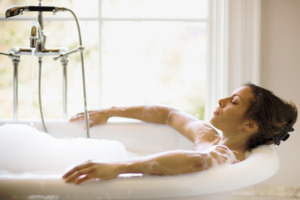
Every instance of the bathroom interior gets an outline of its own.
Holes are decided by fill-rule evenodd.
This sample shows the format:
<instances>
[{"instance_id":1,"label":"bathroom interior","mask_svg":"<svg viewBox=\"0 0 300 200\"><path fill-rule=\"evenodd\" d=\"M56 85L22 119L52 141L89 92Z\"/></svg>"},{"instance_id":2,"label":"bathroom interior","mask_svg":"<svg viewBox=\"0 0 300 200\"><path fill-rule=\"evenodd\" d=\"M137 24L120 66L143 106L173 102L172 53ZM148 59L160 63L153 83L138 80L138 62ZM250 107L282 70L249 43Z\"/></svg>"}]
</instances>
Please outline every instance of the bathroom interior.
<instances>
[{"instance_id":1,"label":"bathroom interior","mask_svg":"<svg viewBox=\"0 0 300 200\"><path fill-rule=\"evenodd\" d=\"M0 0L0 125L7 123L25 123L38 126L40 130L51 133L61 126L74 114L104 107L149 104L164 104L181 109L203 120L207 120L217 105L217 100L222 97L231 94L234 89L245 83L250 81L270 90L287 100L292 100L299 108L300 102L299 86L300 62L300 0L195 0L191 1L177 0L95 0L86 2L78 0L59 1L41 0ZM298 143L300 137L298 133L299 121L289 140L274 148L280 160L280 166L277 172L266 180L234 191L232 200L271 200L300 199L300 159L297 154L300 150ZM75 136L88 137L95 134L95 129L83 126L85 122L73 125ZM11 14L16 16L7 16L5 11L14 7L19 8L23 6L33 6ZM58 199L57 195L40 196L34 195L26 199ZM55 8L50 11L28 11L35 6L41 6ZM116 126L123 126L134 122L121 119L115 119ZM119 186L126 188L124 184L130 185L126 178ZM41 45L48 51L38 52ZM160 180L150 179L154 184ZM78 17L80 28L75 21ZM88 191L95 190L92 185ZM137 129L142 127L131 125ZM201 199L210 199L205 196Z\"/></svg>"}]
</instances>

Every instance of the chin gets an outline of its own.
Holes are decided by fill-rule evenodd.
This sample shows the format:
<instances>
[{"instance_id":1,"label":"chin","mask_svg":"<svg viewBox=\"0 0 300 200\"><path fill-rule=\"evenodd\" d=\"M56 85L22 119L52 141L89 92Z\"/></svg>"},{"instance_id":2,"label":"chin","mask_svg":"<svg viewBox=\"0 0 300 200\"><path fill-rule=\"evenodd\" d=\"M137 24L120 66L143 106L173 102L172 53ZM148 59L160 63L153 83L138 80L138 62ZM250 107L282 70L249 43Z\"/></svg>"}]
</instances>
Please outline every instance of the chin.
<instances>
[{"instance_id":1,"label":"chin","mask_svg":"<svg viewBox=\"0 0 300 200\"><path fill-rule=\"evenodd\" d=\"M216 123L217 118L214 114L210 119L209 122L213 124L214 123Z\"/></svg>"}]
</instances>

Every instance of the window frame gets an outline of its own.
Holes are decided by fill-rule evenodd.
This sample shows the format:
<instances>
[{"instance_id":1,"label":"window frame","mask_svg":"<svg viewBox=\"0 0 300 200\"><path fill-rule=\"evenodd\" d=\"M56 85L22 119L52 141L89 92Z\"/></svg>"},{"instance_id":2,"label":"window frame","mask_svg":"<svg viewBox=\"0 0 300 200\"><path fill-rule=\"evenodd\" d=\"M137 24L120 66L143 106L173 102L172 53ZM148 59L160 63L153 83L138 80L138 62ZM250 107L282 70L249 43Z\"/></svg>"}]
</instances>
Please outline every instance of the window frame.
<instances>
[{"instance_id":1,"label":"window frame","mask_svg":"<svg viewBox=\"0 0 300 200\"><path fill-rule=\"evenodd\" d=\"M251 82L260 85L260 12L261 0L211 0L210 5L210 17L212 21L209 34L211 37L209 40L210 52L208 70L207 92L205 111L205 120L208 120L218 105L218 100L231 94L233 91L247 82Z\"/></svg>"}]
</instances>

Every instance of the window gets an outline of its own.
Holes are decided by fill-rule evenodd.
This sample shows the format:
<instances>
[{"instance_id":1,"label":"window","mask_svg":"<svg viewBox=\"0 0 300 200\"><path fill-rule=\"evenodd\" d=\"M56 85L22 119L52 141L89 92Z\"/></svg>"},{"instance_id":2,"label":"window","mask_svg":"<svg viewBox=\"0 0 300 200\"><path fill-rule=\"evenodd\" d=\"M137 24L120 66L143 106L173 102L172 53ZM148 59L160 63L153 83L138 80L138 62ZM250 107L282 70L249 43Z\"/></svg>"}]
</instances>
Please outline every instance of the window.
<instances>
[{"instance_id":1,"label":"window","mask_svg":"<svg viewBox=\"0 0 300 200\"><path fill-rule=\"evenodd\" d=\"M97 109L101 107L138 105L147 104L160 104L167 105L181 109L203 119L207 87L207 69L209 64L210 36L211 19L209 15L210 0L97 0L86 2L79 0L71 0L62 2L58 0L50 1L42 1L43 5L59 6L71 8L79 18L82 34L87 85L88 109ZM31 23L36 20L37 12L26 12L22 15L7 19L3 16L8 7L25 3L18 0L13 1L3 0L0 3L1 30L0 51L6 53L13 47L29 47L29 38ZM19 66L19 119L26 119L39 118L37 91L37 80L38 66L36 57L22 56ZM50 57L43 57L42 78L42 91L43 107L45 119L54 118L62 118L62 67L59 61L55 61ZM50 13L44 13L44 29L47 34L46 48L55 47L67 47L70 51L78 47L78 37L75 23L70 13L58 12L54 15ZM81 67L78 53L69 56L68 71L68 116L83 111ZM12 118L13 112L13 69L11 59L0 55L0 119L7 119ZM38 5L37 0L26 1L26 5Z\"/></svg>"}]
</instances>

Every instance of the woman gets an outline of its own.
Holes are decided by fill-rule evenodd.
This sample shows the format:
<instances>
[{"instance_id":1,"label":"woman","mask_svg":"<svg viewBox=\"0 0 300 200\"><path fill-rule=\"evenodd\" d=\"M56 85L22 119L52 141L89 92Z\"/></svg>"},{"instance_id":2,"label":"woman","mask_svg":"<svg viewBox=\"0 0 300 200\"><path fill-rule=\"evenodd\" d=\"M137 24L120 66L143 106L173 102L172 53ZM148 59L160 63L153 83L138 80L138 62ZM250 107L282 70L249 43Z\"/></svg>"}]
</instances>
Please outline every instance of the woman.
<instances>
[{"instance_id":1,"label":"woman","mask_svg":"<svg viewBox=\"0 0 300 200\"><path fill-rule=\"evenodd\" d=\"M202 122L195 118L180 111L171 108L159 106L142 106L122 108L112 108L89 112L91 126L106 123L109 118L114 116L132 118L153 123L166 124L173 128L191 140L194 144L194 151L175 151L167 152L147 157L143 159L124 162L112 163L97 163L89 162L78 166L66 173L63 177L66 182L74 182L78 184L94 178L99 178L103 180L115 179L119 174L126 173L138 173L154 175L171 175L198 172L212 167L217 164L234 163L244 160L246 152L260 145L267 144L275 144L279 145L281 140L285 141L289 136L288 132L294 131L292 127L296 121L297 117L297 107L292 103L288 103L280 99L267 90L253 84L246 84L235 91L232 96L219 100L219 105L210 121L211 124L222 132L222 137L209 125ZM71 119L71 121L83 120L83 114L79 114Z\"/></svg>"}]
</instances>

